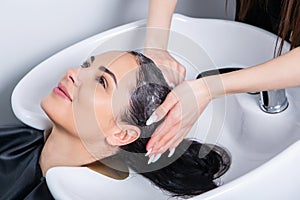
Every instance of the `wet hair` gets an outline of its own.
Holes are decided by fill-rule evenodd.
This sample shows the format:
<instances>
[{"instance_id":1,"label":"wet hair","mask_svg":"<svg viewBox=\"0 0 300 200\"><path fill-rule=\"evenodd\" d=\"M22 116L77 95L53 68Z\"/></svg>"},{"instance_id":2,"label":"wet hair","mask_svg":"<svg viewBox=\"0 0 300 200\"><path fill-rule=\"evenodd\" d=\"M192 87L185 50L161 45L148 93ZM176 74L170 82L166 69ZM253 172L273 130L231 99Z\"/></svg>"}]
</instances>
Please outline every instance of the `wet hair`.
<instances>
[{"instance_id":1,"label":"wet hair","mask_svg":"<svg viewBox=\"0 0 300 200\"><path fill-rule=\"evenodd\" d=\"M170 90L161 72L151 59L147 58L143 54L135 52L129 52L135 56L140 66L137 76L136 86L131 92L130 105L122 115L122 121L138 127L141 132L140 137L135 141L129 144L120 147L120 151L117 154L130 168L148 179L157 186L167 192L172 196L189 197L200 194L217 187L214 180L224 174L228 169L231 162L229 154L222 148L218 146L206 144L202 144L196 141L184 139L176 149L175 153L170 159L165 152L158 161L154 163L148 164L148 157L145 156L146 150L146 145L154 131L161 122L146 126L146 121L157 107L163 102Z\"/></svg>"},{"instance_id":2,"label":"wet hair","mask_svg":"<svg viewBox=\"0 0 300 200\"><path fill-rule=\"evenodd\" d=\"M273 32L278 35L276 46L274 52L274 57L281 55L283 46L285 40L291 42L291 50L299 46L300 46L300 11L299 13L300 7L300 0L281 0L281 8L280 15L278 19L278 24L273 27ZM244 21L247 16L248 12L253 8L257 8L264 9L267 14L268 12L269 1L270 3L273 0L238 0L237 3L238 3L237 14L237 20ZM281 36L282 40L279 38Z\"/></svg>"}]
</instances>

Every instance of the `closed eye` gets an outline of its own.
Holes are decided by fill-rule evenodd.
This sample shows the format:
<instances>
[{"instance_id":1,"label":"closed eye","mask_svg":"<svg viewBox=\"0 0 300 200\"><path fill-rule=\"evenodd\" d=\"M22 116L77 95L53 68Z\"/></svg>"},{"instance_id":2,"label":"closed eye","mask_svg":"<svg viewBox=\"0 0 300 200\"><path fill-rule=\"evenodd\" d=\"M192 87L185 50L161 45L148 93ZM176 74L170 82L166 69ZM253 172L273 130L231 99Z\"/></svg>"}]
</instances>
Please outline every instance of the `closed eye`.
<instances>
[{"instance_id":1,"label":"closed eye","mask_svg":"<svg viewBox=\"0 0 300 200\"><path fill-rule=\"evenodd\" d=\"M108 84L107 85L107 81L103 75L98 77L97 78L98 83L102 85L104 87L102 88L107 88Z\"/></svg>"}]
</instances>

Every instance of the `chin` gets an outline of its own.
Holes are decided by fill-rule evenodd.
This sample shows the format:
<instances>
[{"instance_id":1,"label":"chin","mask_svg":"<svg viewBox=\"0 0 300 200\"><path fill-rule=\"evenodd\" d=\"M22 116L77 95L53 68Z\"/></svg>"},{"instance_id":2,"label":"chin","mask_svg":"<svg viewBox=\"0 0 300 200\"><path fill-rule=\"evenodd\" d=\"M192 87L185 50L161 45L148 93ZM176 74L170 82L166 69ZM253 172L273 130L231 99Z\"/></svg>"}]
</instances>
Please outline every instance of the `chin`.
<instances>
[{"instance_id":1,"label":"chin","mask_svg":"<svg viewBox=\"0 0 300 200\"><path fill-rule=\"evenodd\" d=\"M55 114L49 103L51 103L47 100L47 96L46 98L43 98L40 103L40 105L42 109L44 112L52 122L53 123L55 123L56 119L55 121Z\"/></svg>"},{"instance_id":2,"label":"chin","mask_svg":"<svg viewBox=\"0 0 300 200\"><path fill-rule=\"evenodd\" d=\"M43 111L49 116L48 113L51 109L49 109L49 99L48 101L49 97L50 96L47 96L45 97L41 100L40 105Z\"/></svg>"},{"instance_id":3,"label":"chin","mask_svg":"<svg viewBox=\"0 0 300 200\"><path fill-rule=\"evenodd\" d=\"M54 124L68 124L68 122L71 118L70 117L70 112L68 112L68 106L64 105L56 100L57 99L53 98L51 94L42 99L40 104L42 109L45 113L50 119Z\"/></svg>"}]
</instances>

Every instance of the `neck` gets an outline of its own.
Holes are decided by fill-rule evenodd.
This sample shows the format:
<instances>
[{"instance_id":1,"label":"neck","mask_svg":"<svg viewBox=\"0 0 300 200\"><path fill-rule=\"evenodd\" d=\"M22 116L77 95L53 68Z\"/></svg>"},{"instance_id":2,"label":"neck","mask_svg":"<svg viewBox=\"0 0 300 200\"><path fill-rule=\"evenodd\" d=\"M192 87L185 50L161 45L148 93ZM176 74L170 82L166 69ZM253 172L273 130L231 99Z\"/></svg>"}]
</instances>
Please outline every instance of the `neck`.
<instances>
[{"instance_id":1,"label":"neck","mask_svg":"<svg viewBox=\"0 0 300 200\"><path fill-rule=\"evenodd\" d=\"M97 158L89 153L89 152L81 141L80 138L73 135L64 130L54 127L51 132L51 133L46 142L42 151L40 158L40 165L44 176L48 169L53 167L60 166L82 166L96 161L103 158L105 156L97 155Z\"/></svg>"}]
</instances>

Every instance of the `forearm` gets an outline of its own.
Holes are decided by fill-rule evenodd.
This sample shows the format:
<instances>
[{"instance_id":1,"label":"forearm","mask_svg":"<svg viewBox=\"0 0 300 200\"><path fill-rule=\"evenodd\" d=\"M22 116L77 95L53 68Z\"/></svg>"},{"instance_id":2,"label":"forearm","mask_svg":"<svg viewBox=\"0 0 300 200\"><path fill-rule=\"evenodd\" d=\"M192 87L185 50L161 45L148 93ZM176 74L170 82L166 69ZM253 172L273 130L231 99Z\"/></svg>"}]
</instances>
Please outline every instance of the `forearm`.
<instances>
[{"instance_id":1,"label":"forearm","mask_svg":"<svg viewBox=\"0 0 300 200\"><path fill-rule=\"evenodd\" d=\"M221 95L248 92L256 91L273 90L291 87L298 86L300 85L300 48L297 48L275 59L273 59L265 63L252 67L230 73L221 75L221 77L224 87L224 94Z\"/></svg>"},{"instance_id":2,"label":"forearm","mask_svg":"<svg viewBox=\"0 0 300 200\"><path fill-rule=\"evenodd\" d=\"M219 75L210 76L199 79L196 80L197 84L193 84L194 90L196 93L201 91L206 90L208 95L210 99L214 99L225 95L239 93L259 91L272 90L287 88L291 87L300 86L300 47L299 47L277 58L261 64L255 66L232 72Z\"/></svg>"},{"instance_id":3,"label":"forearm","mask_svg":"<svg viewBox=\"0 0 300 200\"><path fill-rule=\"evenodd\" d=\"M147 27L153 27L157 28L168 29L170 28L171 20L171 19L177 3L177 0L150 0L149 5L148 16Z\"/></svg>"},{"instance_id":4,"label":"forearm","mask_svg":"<svg viewBox=\"0 0 300 200\"><path fill-rule=\"evenodd\" d=\"M177 0L149 0L148 20L147 23L147 33L145 46L147 47L156 48L167 49L169 35L169 31L171 24L172 16L176 6L177 2Z\"/></svg>"}]
</instances>

